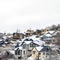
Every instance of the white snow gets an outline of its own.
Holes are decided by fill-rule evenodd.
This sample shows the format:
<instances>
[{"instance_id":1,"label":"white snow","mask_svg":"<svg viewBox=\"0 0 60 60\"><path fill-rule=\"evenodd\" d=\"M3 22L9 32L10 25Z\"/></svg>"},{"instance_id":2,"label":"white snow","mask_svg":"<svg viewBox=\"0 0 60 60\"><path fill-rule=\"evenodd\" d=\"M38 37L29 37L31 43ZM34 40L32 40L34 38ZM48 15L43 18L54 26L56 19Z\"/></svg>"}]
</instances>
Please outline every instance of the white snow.
<instances>
[{"instance_id":1,"label":"white snow","mask_svg":"<svg viewBox=\"0 0 60 60\"><path fill-rule=\"evenodd\" d=\"M38 50L36 51L40 51L44 48L40 46L35 48Z\"/></svg>"},{"instance_id":2,"label":"white snow","mask_svg":"<svg viewBox=\"0 0 60 60\"><path fill-rule=\"evenodd\" d=\"M45 42L40 40L37 40L33 41L34 43L40 45L41 46L45 44Z\"/></svg>"},{"instance_id":3,"label":"white snow","mask_svg":"<svg viewBox=\"0 0 60 60\"><path fill-rule=\"evenodd\" d=\"M22 46L20 46L19 49L22 50Z\"/></svg>"},{"instance_id":4,"label":"white snow","mask_svg":"<svg viewBox=\"0 0 60 60\"><path fill-rule=\"evenodd\" d=\"M27 44L29 44L33 41L23 41Z\"/></svg>"},{"instance_id":5,"label":"white snow","mask_svg":"<svg viewBox=\"0 0 60 60\"><path fill-rule=\"evenodd\" d=\"M36 38L36 35L32 35L34 36L30 36L29 38L35 40L40 40L40 38Z\"/></svg>"},{"instance_id":6,"label":"white snow","mask_svg":"<svg viewBox=\"0 0 60 60\"><path fill-rule=\"evenodd\" d=\"M28 60L36 60L34 58L30 57L29 56Z\"/></svg>"},{"instance_id":7,"label":"white snow","mask_svg":"<svg viewBox=\"0 0 60 60\"><path fill-rule=\"evenodd\" d=\"M22 50L22 46L20 46L14 49L15 50L19 48L21 50Z\"/></svg>"},{"instance_id":8,"label":"white snow","mask_svg":"<svg viewBox=\"0 0 60 60\"><path fill-rule=\"evenodd\" d=\"M53 35L53 36L57 34L58 32L60 35L60 31L56 31Z\"/></svg>"},{"instance_id":9,"label":"white snow","mask_svg":"<svg viewBox=\"0 0 60 60\"><path fill-rule=\"evenodd\" d=\"M49 44L50 47L55 47L55 45L53 44Z\"/></svg>"},{"instance_id":10,"label":"white snow","mask_svg":"<svg viewBox=\"0 0 60 60\"><path fill-rule=\"evenodd\" d=\"M3 40L1 39L0 39L1 42Z\"/></svg>"},{"instance_id":11,"label":"white snow","mask_svg":"<svg viewBox=\"0 0 60 60\"><path fill-rule=\"evenodd\" d=\"M10 50L9 51L11 54L15 54L15 51L14 50Z\"/></svg>"},{"instance_id":12,"label":"white snow","mask_svg":"<svg viewBox=\"0 0 60 60\"><path fill-rule=\"evenodd\" d=\"M51 34L52 34L56 31L47 31Z\"/></svg>"},{"instance_id":13,"label":"white snow","mask_svg":"<svg viewBox=\"0 0 60 60\"><path fill-rule=\"evenodd\" d=\"M21 43L21 41L19 40L17 40L15 41Z\"/></svg>"},{"instance_id":14,"label":"white snow","mask_svg":"<svg viewBox=\"0 0 60 60\"><path fill-rule=\"evenodd\" d=\"M56 31L48 31L44 34L49 34L47 33L52 34Z\"/></svg>"},{"instance_id":15,"label":"white snow","mask_svg":"<svg viewBox=\"0 0 60 60\"><path fill-rule=\"evenodd\" d=\"M48 37L52 37L52 35L50 34L43 34Z\"/></svg>"},{"instance_id":16,"label":"white snow","mask_svg":"<svg viewBox=\"0 0 60 60\"><path fill-rule=\"evenodd\" d=\"M3 36L4 39L8 38L6 37L8 36Z\"/></svg>"}]
</instances>

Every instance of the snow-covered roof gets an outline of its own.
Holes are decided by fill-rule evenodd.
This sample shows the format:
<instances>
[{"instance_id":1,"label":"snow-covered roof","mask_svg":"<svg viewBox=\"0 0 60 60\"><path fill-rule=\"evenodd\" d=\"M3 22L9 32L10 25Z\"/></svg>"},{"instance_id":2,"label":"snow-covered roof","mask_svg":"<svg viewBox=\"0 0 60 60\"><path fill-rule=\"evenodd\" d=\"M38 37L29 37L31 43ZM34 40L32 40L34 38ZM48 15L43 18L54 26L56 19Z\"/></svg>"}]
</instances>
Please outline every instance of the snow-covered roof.
<instances>
[{"instance_id":1,"label":"snow-covered roof","mask_svg":"<svg viewBox=\"0 0 60 60\"><path fill-rule=\"evenodd\" d=\"M23 41L27 44L29 44L33 41Z\"/></svg>"},{"instance_id":2,"label":"snow-covered roof","mask_svg":"<svg viewBox=\"0 0 60 60\"><path fill-rule=\"evenodd\" d=\"M34 36L30 36L29 38L35 40L40 40L40 38L36 38L36 35L32 35Z\"/></svg>"},{"instance_id":3,"label":"snow-covered roof","mask_svg":"<svg viewBox=\"0 0 60 60\"><path fill-rule=\"evenodd\" d=\"M47 31L51 34L52 34L56 31Z\"/></svg>"},{"instance_id":4,"label":"snow-covered roof","mask_svg":"<svg viewBox=\"0 0 60 60\"><path fill-rule=\"evenodd\" d=\"M35 48L38 50L36 51L40 51L44 48L40 46Z\"/></svg>"},{"instance_id":5,"label":"snow-covered roof","mask_svg":"<svg viewBox=\"0 0 60 60\"><path fill-rule=\"evenodd\" d=\"M57 34L58 33L60 33L60 31L56 31L53 35L53 36Z\"/></svg>"},{"instance_id":6,"label":"snow-covered roof","mask_svg":"<svg viewBox=\"0 0 60 60\"><path fill-rule=\"evenodd\" d=\"M25 38L26 40L27 38L26 36L23 40L22 38L22 42L24 42Z\"/></svg>"},{"instance_id":7,"label":"snow-covered roof","mask_svg":"<svg viewBox=\"0 0 60 60\"><path fill-rule=\"evenodd\" d=\"M45 43L45 42L40 40L36 40L32 42L39 45L41 46L46 44Z\"/></svg>"},{"instance_id":8,"label":"snow-covered roof","mask_svg":"<svg viewBox=\"0 0 60 60\"><path fill-rule=\"evenodd\" d=\"M57 49L59 48L56 47L52 48L52 50L59 50Z\"/></svg>"},{"instance_id":9,"label":"snow-covered roof","mask_svg":"<svg viewBox=\"0 0 60 60\"><path fill-rule=\"evenodd\" d=\"M8 36L6 37L11 38L13 36Z\"/></svg>"},{"instance_id":10,"label":"snow-covered roof","mask_svg":"<svg viewBox=\"0 0 60 60\"><path fill-rule=\"evenodd\" d=\"M16 42L21 43L21 41L20 40L16 40Z\"/></svg>"},{"instance_id":11,"label":"snow-covered roof","mask_svg":"<svg viewBox=\"0 0 60 60\"><path fill-rule=\"evenodd\" d=\"M9 41L12 43L17 43L14 41Z\"/></svg>"},{"instance_id":12,"label":"snow-covered roof","mask_svg":"<svg viewBox=\"0 0 60 60\"><path fill-rule=\"evenodd\" d=\"M55 47L55 45L53 44L49 44L50 47Z\"/></svg>"},{"instance_id":13,"label":"snow-covered roof","mask_svg":"<svg viewBox=\"0 0 60 60\"><path fill-rule=\"evenodd\" d=\"M3 40L1 39L0 39L1 42Z\"/></svg>"},{"instance_id":14,"label":"snow-covered roof","mask_svg":"<svg viewBox=\"0 0 60 60\"><path fill-rule=\"evenodd\" d=\"M49 34L47 33L52 34L56 31L48 31L44 34Z\"/></svg>"},{"instance_id":15,"label":"snow-covered roof","mask_svg":"<svg viewBox=\"0 0 60 60\"><path fill-rule=\"evenodd\" d=\"M45 38L42 40L47 41L54 39L52 38L48 37L50 38Z\"/></svg>"},{"instance_id":16,"label":"snow-covered roof","mask_svg":"<svg viewBox=\"0 0 60 60\"><path fill-rule=\"evenodd\" d=\"M20 46L19 49L22 50L22 46Z\"/></svg>"},{"instance_id":17,"label":"snow-covered roof","mask_svg":"<svg viewBox=\"0 0 60 60\"><path fill-rule=\"evenodd\" d=\"M29 42L30 40L31 42L35 40L40 40L40 36L39 38L36 38L36 35L32 35L34 36L27 37L23 39L22 38L22 42L26 41L27 38Z\"/></svg>"},{"instance_id":18,"label":"snow-covered roof","mask_svg":"<svg viewBox=\"0 0 60 60\"><path fill-rule=\"evenodd\" d=\"M6 37L8 36L3 36L4 39L8 38Z\"/></svg>"},{"instance_id":19,"label":"snow-covered roof","mask_svg":"<svg viewBox=\"0 0 60 60\"><path fill-rule=\"evenodd\" d=\"M21 50L22 50L22 46L20 46L16 48L13 50L17 50L19 48Z\"/></svg>"},{"instance_id":20,"label":"snow-covered roof","mask_svg":"<svg viewBox=\"0 0 60 60\"><path fill-rule=\"evenodd\" d=\"M28 60L34 60L36 58L30 57L29 56Z\"/></svg>"},{"instance_id":21,"label":"snow-covered roof","mask_svg":"<svg viewBox=\"0 0 60 60\"><path fill-rule=\"evenodd\" d=\"M40 36L40 38L52 38L52 35L49 33L45 33L45 34Z\"/></svg>"},{"instance_id":22,"label":"snow-covered roof","mask_svg":"<svg viewBox=\"0 0 60 60\"><path fill-rule=\"evenodd\" d=\"M52 37L52 35L48 33L49 34L43 34L47 37Z\"/></svg>"}]
</instances>

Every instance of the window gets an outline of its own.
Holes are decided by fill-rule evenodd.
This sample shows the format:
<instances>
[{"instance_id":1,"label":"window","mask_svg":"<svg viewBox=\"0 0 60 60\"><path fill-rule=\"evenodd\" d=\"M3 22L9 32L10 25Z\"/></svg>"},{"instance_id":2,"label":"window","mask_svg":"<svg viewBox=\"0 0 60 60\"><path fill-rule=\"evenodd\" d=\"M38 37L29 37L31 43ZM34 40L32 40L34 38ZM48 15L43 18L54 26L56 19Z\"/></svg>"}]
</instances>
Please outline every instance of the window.
<instances>
[{"instance_id":1,"label":"window","mask_svg":"<svg viewBox=\"0 0 60 60\"><path fill-rule=\"evenodd\" d=\"M33 47L33 44L31 42L30 47Z\"/></svg>"},{"instance_id":2,"label":"window","mask_svg":"<svg viewBox=\"0 0 60 60\"><path fill-rule=\"evenodd\" d=\"M15 54L17 55L17 50L15 50Z\"/></svg>"},{"instance_id":3,"label":"window","mask_svg":"<svg viewBox=\"0 0 60 60\"><path fill-rule=\"evenodd\" d=\"M52 41L55 42L55 40Z\"/></svg>"},{"instance_id":4,"label":"window","mask_svg":"<svg viewBox=\"0 0 60 60\"><path fill-rule=\"evenodd\" d=\"M21 55L22 54L22 50L18 50L18 55Z\"/></svg>"},{"instance_id":5,"label":"window","mask_svg":"<svg viewBox=\"0 0 60 60\"><path fill-rule=\"evenodd\" d=\"M23 51L24 56L25 55L25 51Z\"/></svg>"},{"instance_id":6,"label":"window","mask_svg":"<svg viewBox=\"0 0 60 60\"><path fill-rule=\"evenodd\" d=\"M16 51L15 49L15 54L17 55L21 55L22 54L22 50L17 49Z\"/></svg>"},{"instance_id":7,"label":"window","mask_svg":"<svg viewBox=\"0 0 60 60\"><path fill-rule=\"evenodd\" d=\"M38 53L38 55L41 55L41 53Z\"/></svg>"},{"instance_id":8,"label":"window","mask_svg":"<svg viewBox=\"0 0 60 60\"><path fill-rule=\"evenodd\" d=\"M35 54L35 51L33 51L33 54Z\"/></svg>"},{"instance_id":9,"label":"window","mask_svg":"<svg viewBox=\"0 0 60 60\"><path fill-rule=\"evenodd\" d=\"M43 52L43 55L45 55L45 52Z\"/></svg>"},{"instance_id":10,"label":"window","mask_svg":"<svg viewBox=\"0 0 60 60\"><path fill-rule=\"evenodd\" d=\"M23 49L27 48L26 47L26 44L23 44Z\"/></svg>"}]
</instances>

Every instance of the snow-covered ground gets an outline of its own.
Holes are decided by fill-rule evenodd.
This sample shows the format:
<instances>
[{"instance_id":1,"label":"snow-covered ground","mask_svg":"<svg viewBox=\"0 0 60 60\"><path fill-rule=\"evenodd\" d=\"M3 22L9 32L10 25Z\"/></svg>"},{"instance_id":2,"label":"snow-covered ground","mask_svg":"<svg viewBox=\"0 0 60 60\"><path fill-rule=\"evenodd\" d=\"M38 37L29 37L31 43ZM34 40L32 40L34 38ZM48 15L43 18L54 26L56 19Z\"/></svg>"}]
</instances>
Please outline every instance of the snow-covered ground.
<instances>
[{"instance_id":1,"label":"snow-covered ground","mask_svg":"<svg viewBox=\"0 0 60 60\"><path fill-rule=\"evenodd\" d=\"M36 60L34 58L30 57L29 56L28 60Z\"/></svg>"}]
</instances>

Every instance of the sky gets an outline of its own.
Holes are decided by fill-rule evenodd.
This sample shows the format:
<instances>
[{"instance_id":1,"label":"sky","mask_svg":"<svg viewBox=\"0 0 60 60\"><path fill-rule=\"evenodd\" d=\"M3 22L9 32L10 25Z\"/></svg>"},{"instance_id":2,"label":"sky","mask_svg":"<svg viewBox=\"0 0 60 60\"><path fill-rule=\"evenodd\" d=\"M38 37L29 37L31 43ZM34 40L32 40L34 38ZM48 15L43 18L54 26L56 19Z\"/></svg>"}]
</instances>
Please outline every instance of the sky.
<instances>
[{"instance_id":1,"label":"sky","mask_svg":"<svg viewBox=\"0 0 60 60\"><path fill-rule=\"evenodd\" d=\"M44 28L50 26L54 24L59 24L60 22L60 0L0 0L0 32L8 32L13 33L11 32L16 32L17 29L21 30L19 31L21 32L26 31L28 29L39 29Z\"/></svg>"}]
</instances>

